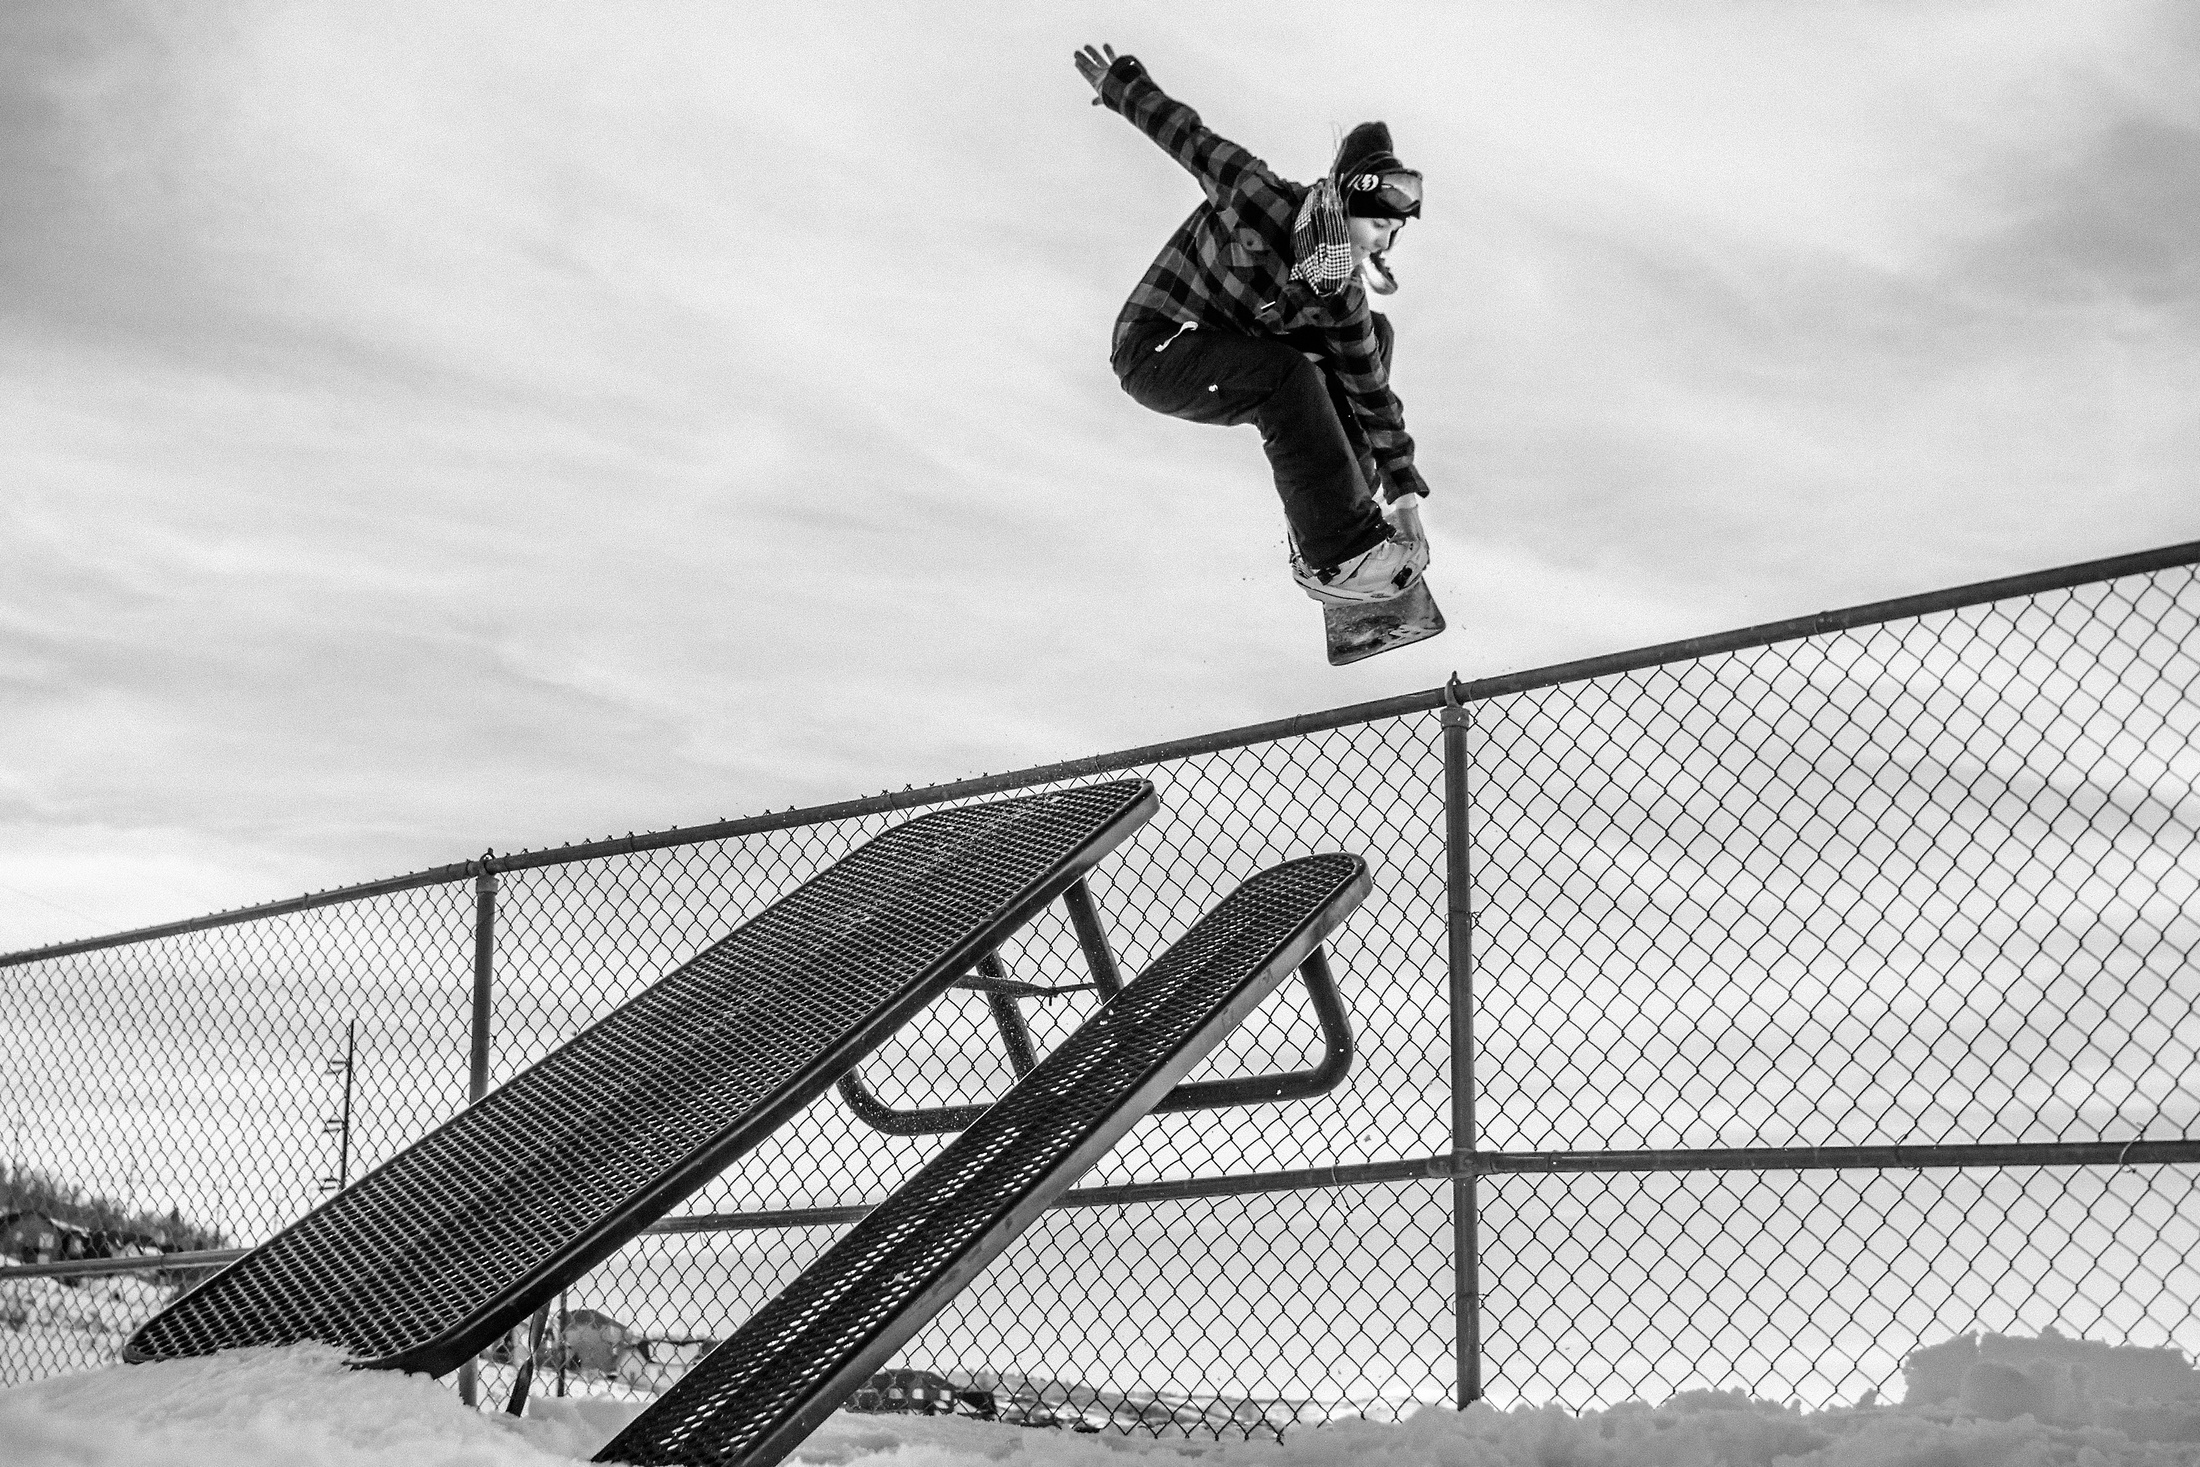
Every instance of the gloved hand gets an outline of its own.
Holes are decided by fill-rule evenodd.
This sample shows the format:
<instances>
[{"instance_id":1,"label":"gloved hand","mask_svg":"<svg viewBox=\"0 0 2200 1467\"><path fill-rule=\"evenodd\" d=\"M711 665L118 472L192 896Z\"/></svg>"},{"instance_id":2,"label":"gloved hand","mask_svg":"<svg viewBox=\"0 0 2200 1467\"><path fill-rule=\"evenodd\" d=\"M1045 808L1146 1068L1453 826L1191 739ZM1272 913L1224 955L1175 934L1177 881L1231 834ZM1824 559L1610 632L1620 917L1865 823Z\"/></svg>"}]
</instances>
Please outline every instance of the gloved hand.
<instances>
[{"instance_id":1,"label":"gloved hand","mask_svg":"<svg viewBox=\"0 0 2200 1467\"><path fill-rule=\"evenodd\" d=\"M1126 55L1119 58L1111 44L1095 47L1088 44L1073 55L1073 61L1080 75L1093 87L1096 94L1091 105L1097 106L1104 105L1100 94L1104 78L1119 60L1130 62L1133 68L1138 67L1135 59Z\"/></svg>"}]
</instances>

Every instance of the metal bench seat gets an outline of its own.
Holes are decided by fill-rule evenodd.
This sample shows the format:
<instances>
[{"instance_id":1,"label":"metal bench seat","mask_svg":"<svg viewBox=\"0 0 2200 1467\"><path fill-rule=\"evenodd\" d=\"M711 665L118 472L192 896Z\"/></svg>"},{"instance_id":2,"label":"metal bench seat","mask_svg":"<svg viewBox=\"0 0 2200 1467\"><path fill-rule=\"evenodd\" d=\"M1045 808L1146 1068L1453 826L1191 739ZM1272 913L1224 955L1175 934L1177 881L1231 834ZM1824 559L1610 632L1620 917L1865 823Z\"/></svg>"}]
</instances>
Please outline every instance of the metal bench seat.
<instances>
[{"instance_id":1,"label":"metal bench seat","mask_svg":"<svg viewBox=\"0 0 2200 1467\"><path fill-rule=\"evenodd\" d=\"M1372 880L1358 857L1333 853L1289 862L1256 875L1226 898L945 1148L607 1444L597 1462L710 1464L714 1467L770 1467L792 1450L1109 1149L1298 966L1323 963L1320 942L1365 898Z\"/></svg>"},{"instance_id":2,"label":"metal bench seat","mask_svg":"<svg viewBox=\"0 0 2200 1467\"><path fill-rule=\"evenodd\" d=\"M933 812L886 831L811 879L550 1054L155 1316L128 1340L123 1358L140 1362L312 1339L339 1346L360 1366L446 1374L766 1138L1055 898L1082 891L1082 874L1131 835L1158 807L1150 782L1122 780Z\"/></svg>"}]
</instances>

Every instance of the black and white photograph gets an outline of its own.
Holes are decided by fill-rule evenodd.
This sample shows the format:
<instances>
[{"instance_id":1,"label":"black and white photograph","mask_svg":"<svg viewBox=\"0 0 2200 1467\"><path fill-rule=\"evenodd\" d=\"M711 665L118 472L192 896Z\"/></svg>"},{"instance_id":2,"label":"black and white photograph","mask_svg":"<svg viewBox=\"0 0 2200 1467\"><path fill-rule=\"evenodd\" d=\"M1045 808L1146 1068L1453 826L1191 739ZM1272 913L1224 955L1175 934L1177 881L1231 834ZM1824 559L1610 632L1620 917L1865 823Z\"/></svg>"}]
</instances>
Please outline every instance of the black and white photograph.
<instances>
[{"instance_id":1,"label":"black and white photograph","mask_svg":"<svg viewBox=\"0 0 2200 1467\"><path fill-rule=\"evenodd\" d=\"M28 1467L987 1467L1922 1467L2200 1467L2200 10L2182 0L1072 0L534 0L0 0L0 1459Z\"/></svg>"}]
</instances>

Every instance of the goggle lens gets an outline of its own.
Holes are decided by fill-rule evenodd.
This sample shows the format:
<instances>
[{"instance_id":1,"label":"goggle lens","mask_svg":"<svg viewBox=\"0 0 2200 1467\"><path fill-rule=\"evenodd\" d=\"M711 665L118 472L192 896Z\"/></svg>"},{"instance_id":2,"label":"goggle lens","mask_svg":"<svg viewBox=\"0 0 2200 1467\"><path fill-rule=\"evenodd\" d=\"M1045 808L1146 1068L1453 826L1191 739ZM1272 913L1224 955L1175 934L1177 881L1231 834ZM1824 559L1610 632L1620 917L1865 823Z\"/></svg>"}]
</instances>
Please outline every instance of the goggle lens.
<instances>
[{"instance_id":1,"label":"goggle lens","mask_svg":"<svg viewBox=\"0 0 2200 1467\"><path fill-rule=\"evenodd\" d=\"M1380 204L1400 217L1410 218L1419 217L1422 198L1422 177L1417 172L1400 172L1388 174L1367 173L1354 176L1345 182L1345 191L1354 194L1371 194Z\"/></svg>"}]
</instances>

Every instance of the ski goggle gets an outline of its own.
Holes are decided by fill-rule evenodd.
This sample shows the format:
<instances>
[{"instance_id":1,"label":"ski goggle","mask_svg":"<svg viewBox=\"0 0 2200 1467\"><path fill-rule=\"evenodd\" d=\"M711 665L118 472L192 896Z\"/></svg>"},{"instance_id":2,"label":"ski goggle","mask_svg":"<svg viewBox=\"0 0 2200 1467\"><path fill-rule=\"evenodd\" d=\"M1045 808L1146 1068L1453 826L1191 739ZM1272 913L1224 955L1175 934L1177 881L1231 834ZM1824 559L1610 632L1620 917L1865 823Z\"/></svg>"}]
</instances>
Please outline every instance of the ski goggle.
<instances>
[{"instance_id":1,"label":"ski goggle","mask_svg":"<svg viewBox=\"0 0 2200 1467\"><path fill-rule=\"evenodd\" d=\"M1360 217L1416 218L1420 216L1422 196L1422 176L1416 172L1402 171L1384 174L1369 172L1349 176L1339 182L1348 214Z\"/></svg>"}]
</instances>

